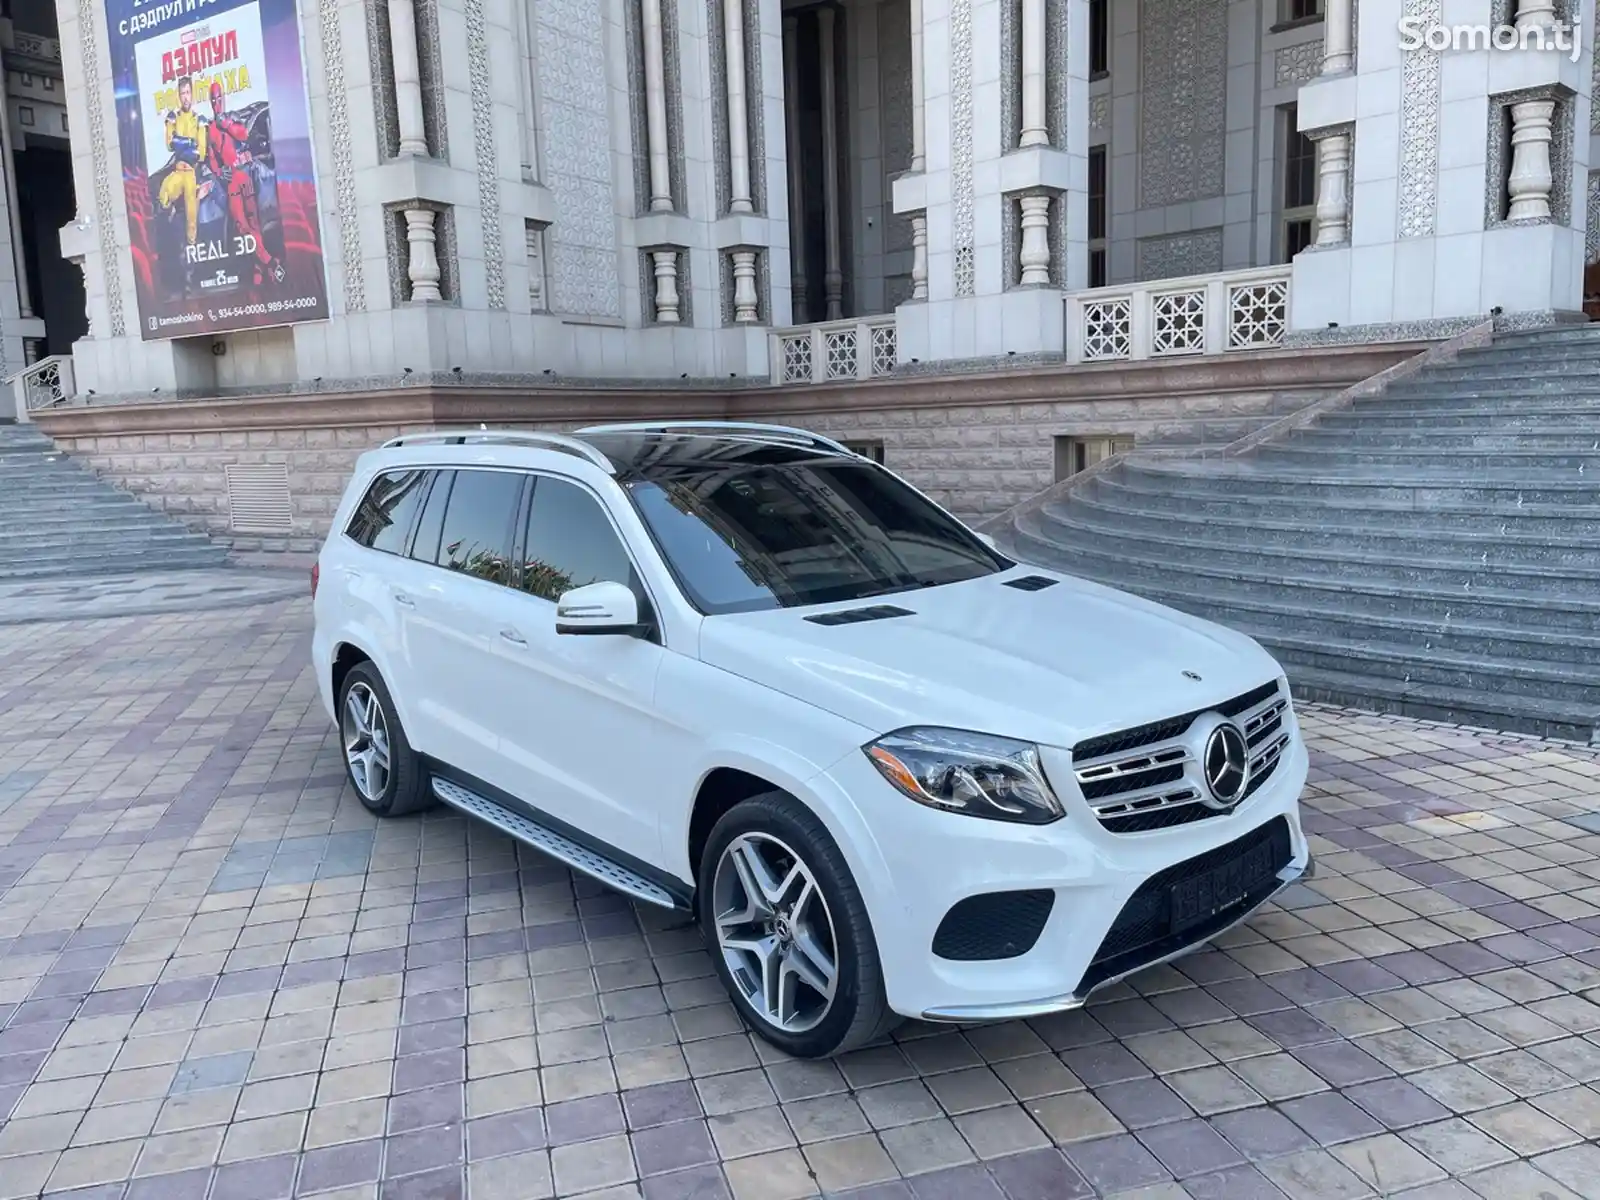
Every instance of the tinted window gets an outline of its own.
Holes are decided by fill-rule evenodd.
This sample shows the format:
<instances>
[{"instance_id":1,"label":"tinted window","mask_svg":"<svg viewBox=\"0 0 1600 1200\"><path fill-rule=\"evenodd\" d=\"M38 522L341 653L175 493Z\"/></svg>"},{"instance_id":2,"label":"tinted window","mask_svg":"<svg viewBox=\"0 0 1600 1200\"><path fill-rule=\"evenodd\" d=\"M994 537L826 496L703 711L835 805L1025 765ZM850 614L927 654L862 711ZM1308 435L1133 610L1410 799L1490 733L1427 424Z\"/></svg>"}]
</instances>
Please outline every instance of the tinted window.
<instances>
[{"instance_id":1,"label":"tinted window","mask_svg":"<svg viewBox=\"0 0 1600 1200\"><path fill-rule=\"evenodd\" d=\"M536 485L530 510L523 555L522 588L529 593L555 602L563 592L597 582L607 581L636 586L630 560L609 519L598 501L581 487L559 479L542 476Z\"/></svg>"},{"instance_id":2,"label":"tinted window","mask_svg":"<svg viewBox=\"0 0 1600 1200\"><path fill-rule=\"evenodd\" d=\"M888 472L869 464L832 458L804 458L787 461L774 458L769 461L684 463L629 484L629 493L682 586L701 611L710 614L843 601L971 579L996 572L1009 564L966 530Z\"/></svg>"},{"instance_id":3,"label":"tinted window","mask_svg":"<svg viewBox=\"0 0 1600 1200\"><path fill-rule=\"evenodd\" d=\"M433 485L428 493L412 544L411 557L421 562L432 563L437 562L446 508L455 476L454 471L441 471L435 473Z\"/></svg>"},{"instance_id":4,"label":"tinted window","mask_svg":"<svg viewBox=\"0 0 1600 1200\"><path fill-rule=\"evenodd\" d=\"M393 554L403 553L412 521L426 492L427 472L423 471L386 472L376 478L358 505L347 529L347 535L362 545Z\"/></svg>"},{"instance_id":5,"label":"tinted window","mask_svg":"<svg viewBox=\"0 0 1600 1200\"><path fill-rule=\"evenodd\" d=\"M445 512L437 562L448 569L497 583L509 583L512 546L511 535L514 516L524 476L516 473L484 470L457 471Z\"/></svg>"}]
</instances>

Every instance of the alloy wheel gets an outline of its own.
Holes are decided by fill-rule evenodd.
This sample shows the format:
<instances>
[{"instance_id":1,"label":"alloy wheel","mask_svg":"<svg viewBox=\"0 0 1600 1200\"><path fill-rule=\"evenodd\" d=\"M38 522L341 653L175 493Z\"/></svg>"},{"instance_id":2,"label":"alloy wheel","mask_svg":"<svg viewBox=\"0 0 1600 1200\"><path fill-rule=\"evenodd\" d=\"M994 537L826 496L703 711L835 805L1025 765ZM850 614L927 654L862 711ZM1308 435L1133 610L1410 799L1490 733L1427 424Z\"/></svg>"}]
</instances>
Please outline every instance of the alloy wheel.
<instances>
[{"instance_id":1,"label":"alloy wheel","mask_svg":"<svg viewBox=\"0 0 1600 1200\"><path fill-rule=\"evenodd\" d=\"M775 1029L792 1034L806 1033L820 1024L832 1009L838 982L838 949L831 915L813 873L793 849L769 834L752 832L740 835L727 846L719 859L712 887L712 909L718 946L733 981L758 1016Z\"/></svg>"},{"instance_id":2,"label":"alloy wheel","mask_svg":"<svg viewBox=\"0 0 1600 1200\"><path fill-rule=\"evenodd\" d=\"M354 682L346 694L342 725L343 744L352 780L363 799L370 804L379 804L387 789L390 777L390 742L382 707L375 692L364 682Z\"/></svg>"}]
</instances>

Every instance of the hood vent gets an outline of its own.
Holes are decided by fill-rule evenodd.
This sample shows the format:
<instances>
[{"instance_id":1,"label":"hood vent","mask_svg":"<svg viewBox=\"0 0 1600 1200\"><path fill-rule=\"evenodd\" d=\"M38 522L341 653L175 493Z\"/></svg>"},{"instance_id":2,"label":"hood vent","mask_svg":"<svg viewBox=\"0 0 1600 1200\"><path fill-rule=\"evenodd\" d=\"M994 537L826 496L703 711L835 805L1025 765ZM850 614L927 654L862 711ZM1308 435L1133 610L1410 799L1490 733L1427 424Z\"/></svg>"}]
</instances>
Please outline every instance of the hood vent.
<instances>
[{"instance_id":1,"label":"hood vent","mask_svg":"<svg viewBox=\"0 0 1600 1200\"><path fill-rule=\"evenodd\" d=\"M1059 581L1036 575L1031 575L1005 581L1004 586L1028 592L1037 592L1055 585Z\"/></svg>"},{"instance_id":2,"label":"hood vent","mask_svg":"<svg viewBox=\"0 0 1600 1200\"><path fill-rule=\"evenodd\" d=\"M891 605L880 605L846 610L808 616L806 620L820 625L833 626L853 624L914 615L911 611Z\"/></svg>"}]
</instances>

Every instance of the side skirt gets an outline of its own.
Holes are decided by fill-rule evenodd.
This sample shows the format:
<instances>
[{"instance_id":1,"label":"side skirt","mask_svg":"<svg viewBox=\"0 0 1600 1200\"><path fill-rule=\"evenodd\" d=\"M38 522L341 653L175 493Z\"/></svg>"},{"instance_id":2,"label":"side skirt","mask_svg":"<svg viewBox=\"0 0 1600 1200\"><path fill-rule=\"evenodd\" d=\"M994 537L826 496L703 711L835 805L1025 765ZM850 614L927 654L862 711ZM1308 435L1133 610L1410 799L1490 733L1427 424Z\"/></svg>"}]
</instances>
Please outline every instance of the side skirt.
<instances>
[{"instance_id":1,"label":"side skirt","mask_svg":"<svg viewBox=\"0 0 1600 1200\"><path fill-rule=\"evenodd\" d=\"M579 832L484 783L435 762L430 762L433 792L442 803L495 828L519 842L560 861L564 865L638 901L672 910L693 910L693 890L670 876Z\"/></svg>"}]
</instances>

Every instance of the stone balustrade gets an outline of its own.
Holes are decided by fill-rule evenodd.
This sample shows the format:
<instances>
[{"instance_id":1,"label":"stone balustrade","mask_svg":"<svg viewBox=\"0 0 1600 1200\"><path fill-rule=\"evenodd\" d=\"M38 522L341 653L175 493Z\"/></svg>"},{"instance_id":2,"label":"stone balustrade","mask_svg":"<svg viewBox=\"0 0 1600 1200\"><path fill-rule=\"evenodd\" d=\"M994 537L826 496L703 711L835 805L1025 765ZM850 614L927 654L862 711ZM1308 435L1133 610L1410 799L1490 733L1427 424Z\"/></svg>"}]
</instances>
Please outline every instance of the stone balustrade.
<instances>
[{"instance_id":1,"label":"stone balustrade","mask_svg":"<svg viewBox=\"0 0 1600 1200\"><path fill-rule=\"evenodd\" d=\"M1092 289L1066 296L1066 355L1069 362L1080 363L1210 355L1279 346L1288 328L1291 266L1285 265Z\"/></svg>"}]
</instances>

